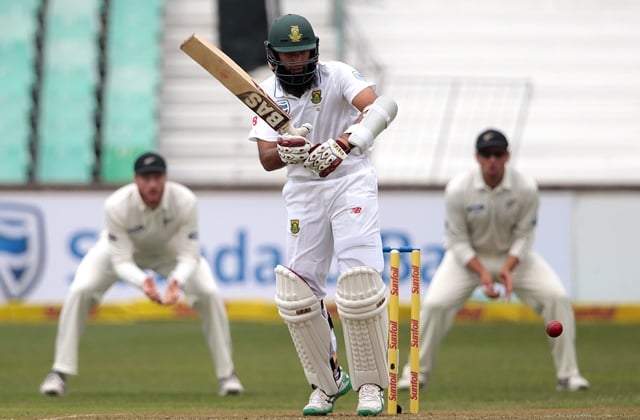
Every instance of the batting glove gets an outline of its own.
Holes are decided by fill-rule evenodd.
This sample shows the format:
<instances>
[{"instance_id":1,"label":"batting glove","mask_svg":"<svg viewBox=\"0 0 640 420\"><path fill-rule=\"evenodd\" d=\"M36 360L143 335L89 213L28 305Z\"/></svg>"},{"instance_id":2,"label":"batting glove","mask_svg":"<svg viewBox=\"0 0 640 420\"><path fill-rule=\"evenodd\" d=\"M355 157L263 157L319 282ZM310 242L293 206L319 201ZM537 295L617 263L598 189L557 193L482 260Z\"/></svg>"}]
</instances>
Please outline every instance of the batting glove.
<instances>
[{"instance_id":1,"label":"batting glove","mask_svg":"<svg viewBox=\"0 0 640 420\"><path fill-rule=\"evenodd\" d=\"M348 147L341 142L338 142L332 139L328 139L323 143L313 146L309 152L309 156L304 163L304 167L310 169L318 174L319 176L324 178L334 171L347 156L349 151Z\"/></svg>"},{"instance_id":2,"label":"batting glove","mask_svg":"<svg viewBox=\"0 0 640 420\"><path fill-rule=\"evenodd\" d=\"M296 136L285 134L278 137L276 145L279 155L279 156L283 163L288 164L299 164L304 162L308 158L311 145L307 139L301 136Z\"/></svg>"}]
</instances>

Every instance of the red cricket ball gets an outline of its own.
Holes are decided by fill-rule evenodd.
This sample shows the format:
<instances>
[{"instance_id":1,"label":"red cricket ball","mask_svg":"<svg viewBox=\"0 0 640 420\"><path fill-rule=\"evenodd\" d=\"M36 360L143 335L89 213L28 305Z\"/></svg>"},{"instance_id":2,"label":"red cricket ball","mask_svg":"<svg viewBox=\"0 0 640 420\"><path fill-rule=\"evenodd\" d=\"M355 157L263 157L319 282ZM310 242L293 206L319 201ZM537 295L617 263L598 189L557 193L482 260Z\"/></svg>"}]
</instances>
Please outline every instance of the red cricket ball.
<instances>
[{"instance_id":1,"label":"red cricket ball","mask_svg":"<svg viewBox=\"0 0 640 420\"><path fill-rule=\"evenodd\" d=\"M546 330L547 334L551 337L558 337L563 332L563 328L562 324L558 321L557 320L553 320L553 321L548 322L546 326Z\"/></svg>"}]
</instances>

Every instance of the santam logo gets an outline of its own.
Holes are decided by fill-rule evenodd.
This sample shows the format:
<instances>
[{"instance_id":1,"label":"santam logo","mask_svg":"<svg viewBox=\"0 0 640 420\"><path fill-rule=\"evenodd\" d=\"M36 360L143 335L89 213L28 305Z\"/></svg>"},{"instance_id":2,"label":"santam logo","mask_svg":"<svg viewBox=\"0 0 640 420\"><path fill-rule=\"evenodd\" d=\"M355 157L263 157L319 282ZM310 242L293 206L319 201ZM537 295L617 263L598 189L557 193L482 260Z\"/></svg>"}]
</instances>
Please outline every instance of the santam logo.
<instances>
[{"instance_id":1,"label":"santam logo","mask_svg":"<svg viewBox=\"0 0 640 420\"><path fill-rule=\"evenodd\" d=\"M10 299L23 298L39 281L44 263L45 255L44 219L39 209L33 206L17 203L0 202L0 287L4 296Z\"/></svg>"}]
</instances>

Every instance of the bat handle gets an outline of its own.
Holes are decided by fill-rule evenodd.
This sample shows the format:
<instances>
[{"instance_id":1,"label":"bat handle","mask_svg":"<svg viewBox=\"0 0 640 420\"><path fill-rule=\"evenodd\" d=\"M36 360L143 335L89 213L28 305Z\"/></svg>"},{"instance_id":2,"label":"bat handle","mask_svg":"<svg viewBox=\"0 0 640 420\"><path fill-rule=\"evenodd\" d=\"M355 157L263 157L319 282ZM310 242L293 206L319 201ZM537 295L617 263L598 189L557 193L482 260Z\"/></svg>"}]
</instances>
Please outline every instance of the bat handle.
<instances>
[{"instance_id":1,"label":"bat handle","mask_svg":"<svg viewBox=\"0 0 640 420\"><path fill-rule=\"evenodd\" d=\"M298 128L296 128L291 125L290 125L286 128L286 132L292 135L295 135L305 137L310 133L312 129L312 125L308 123L304 123L303 125Z\"/></svg>"}]
</instances>

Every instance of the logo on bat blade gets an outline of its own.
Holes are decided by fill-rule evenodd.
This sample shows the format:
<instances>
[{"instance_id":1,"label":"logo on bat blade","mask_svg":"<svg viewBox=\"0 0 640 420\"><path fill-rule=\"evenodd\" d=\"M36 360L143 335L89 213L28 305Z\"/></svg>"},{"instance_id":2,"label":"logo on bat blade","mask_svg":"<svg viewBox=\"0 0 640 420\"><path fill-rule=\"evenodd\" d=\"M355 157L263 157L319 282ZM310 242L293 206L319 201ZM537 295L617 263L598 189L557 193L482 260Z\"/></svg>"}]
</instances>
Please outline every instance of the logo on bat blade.
<instances>
[{"instance_id":1,"label":"logo on bat blade","mask_svg":"<svg viewBox=\"0 0 640 420\"><path fill-rule=\"evenodd\" d=\"M287 121L286 117L282 113L280 109L274 106L268 101L259 92L248 92L237 95L240 100L241 100L277 132Z\"/></svg>"}]
</instances>

